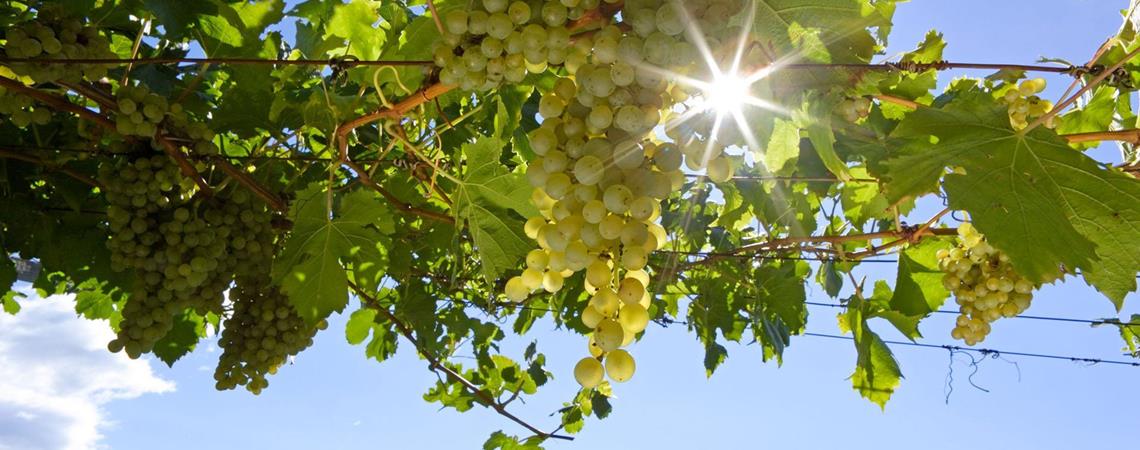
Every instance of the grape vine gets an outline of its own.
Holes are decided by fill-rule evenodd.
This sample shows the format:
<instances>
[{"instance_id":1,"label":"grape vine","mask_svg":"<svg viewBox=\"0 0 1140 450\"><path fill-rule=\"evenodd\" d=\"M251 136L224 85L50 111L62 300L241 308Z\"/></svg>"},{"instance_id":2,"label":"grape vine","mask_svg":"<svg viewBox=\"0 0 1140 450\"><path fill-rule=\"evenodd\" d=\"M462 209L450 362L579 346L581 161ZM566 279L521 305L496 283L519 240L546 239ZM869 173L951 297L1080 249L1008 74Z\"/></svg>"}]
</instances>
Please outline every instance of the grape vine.
<instances>
[{"instance_id":1,"label":"grape vine","mask_svg":"<svg viewBox=\"0 0 1140 450\"><path fill-rule=\"evenodd\" d=\"M991 324L1024 314L1043 285L1080 277L1122 312L1140 271L1140 186L1134 102L1140 42L1132 21L1080 64L943 61L944 37L932 31L910 51L885 60L895 0L786 0L778 6L750 0L619 0L307 1L288 9L275 2L207 2L209 7L148 11L133 2L80 2L65 9L52 2L24 0L0 4L0 250L44 266L33 286L45 294L76 293L78 311L89 319L106 319L116 334L107 347L135 359L151 353L171 365L203 340L216 340L222 351L213 377L218 390L264 391L271 375L296 358L343 313L346 338L378 362L392 357L401 342L440 377L423 398L460 411L486 406L536 436L533 440L496 434L487 448L570 438L590 418L610 414L614 384L633 380L652 324L683 323L705 350L704 367L710 375L726 360L729 342L753 343L764 359L779 358L806 329L808 295L829 295L858 354L851 387L880 405L900 386L899 364L873 329L888 325L917 341L919 325L953 297L959 312L950 337L970 347L1007 330ZM561 422L546 429L514 415L512 402L572 376L582 389L557 410ZM538 341L516 356L505 344L548 325L582 335L585 352L551 355L564 369L549 371ZM867 261L898 261L895 276L866 286ZM1120 159L1088 150L1104 140L1119 143ZM5 311L18 310L22 290L0 296ZM0 286L14 283L9 261L0 258ZM1118 319L1096 323L1117 326L1130 346L1132 325ZM938 86L944 70L957 78Z\"/></svg>"}]
</instances>

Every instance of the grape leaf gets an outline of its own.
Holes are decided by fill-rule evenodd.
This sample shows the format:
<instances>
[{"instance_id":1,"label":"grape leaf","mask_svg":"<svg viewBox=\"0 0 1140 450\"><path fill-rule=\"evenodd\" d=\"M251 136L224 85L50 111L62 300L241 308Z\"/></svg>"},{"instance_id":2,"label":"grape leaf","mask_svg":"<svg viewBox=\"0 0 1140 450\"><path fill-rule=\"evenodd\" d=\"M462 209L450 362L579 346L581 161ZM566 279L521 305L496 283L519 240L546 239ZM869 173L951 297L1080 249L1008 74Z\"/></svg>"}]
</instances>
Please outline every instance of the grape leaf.
<instances>
[{"instance_id":1,"label":"grape leaf","mask_svg":"<svg viewBox=\"0 0 1140 450\"><path fill-rule=\"evenodd\" d=\"M761 0L755 3L754 31L767 43L779 51L777 57L810 56L816 61L852 62L867 62L874 53L878 44L867 28L873 26L889 26L893 8L880 7L868 11L865 2L854 0ZM826 45L826 51L821 52L820 45ZM880 2L890 4L894 1Z\"/></svg>"},{"instance_id":2,"label":"grape leaf","mask_svg":"<svg viewBox=\"0 0 1140 450\"><path fill-rule=\"evenodd\" d=\"M953 245L949 240L925 239L918 244L909 247L900 253L894 292L889 301L889 308L908 315L925 315L939 308L949 296L949 292L942 283L943 272L939 269L936 254L940 249L950 249Z\"/></svg>"},{"instance_id":3,"label":"grape leaf","mask_svg":"<svg viewBox=\"0 0 1140 450\"><path fill-rule=\"evenodd\" d=\"M300 193L293 214L294 228L274 268L274 275L300 315L311 323L343 309L348 301L347 277L341 262L374 261L380 258L377 244L383 241L384 234L393 232L394 223L387 205L369 191L354 190L341 198L339 214L331 215L326 207L326 194L318 182Z\"/></svg>"},{"instance_id":4,"label":"grape leaf","mask_svg":"<svg viewBox=\"0 0 1140 450\"><path fill-rule=\"evenodd\" d=\"M752 151L757 152L763 151L763 161L769 172L778 175L787 175L795 170L795 160L799 157L800 147L800 131L792 122L778 118L774 122L774 127L767 146L763 149L757 148ZM762 155L756 155L758 159Z\"/></svg>"},{"instance_id":5,"label":"grape leaf","mask_svg":"<svg viewBox=\"0 0 1140 450\"><path fill-rule=\"evenodd\" d=\"M843 207L844 215L856 228L862 228L868 220L883 218L890 205L885 196L881 192L878 182L852 181L843 184L840 191L840 198ZM849 170L853 178L870 178L866 168L854 167Z\"/></svg>"},{"instance_id":6,"label":"grape leaf","mask_svg":"<svg viewBox=\"0 0 1140 450\"><path fill-rule=\"evenodd\" d=\"M377 311L367 308L361 308L351 314L346 324L346 339L349 344L356 345L360 344L368 337L375 322Z\"/></svg>"},{"instance_id":7,"label":"grape leaf","mask_svg":"<svg viewBox=\"0 0 1140 450\"><path fill-rule=\"evenodd\" d=\"M529 440L521 440L516 436L506 434L501 431L495 431L483 445L483 450L538 450L542 448Z\"/></svg>"},{"instance_id":8,"label":"grape leaf","mask_svg":"<svg viewBox=\"0 0 1140 450\"><path fill-rule=\"evenodd\" d=\"M331 18L326 26L326 36L336 36L349 41L350 53L362 59L369 60L377 59L386 38L386 34L378 30L373 26L381 19L377 9L380 3L373 0L353 0L349 2L336 5Z\"/></svg>"},{"instance_id":9,"label":"grape leaf","mask_svg":"<svg viewBox=\"0 0 1140 450\"><path fill-rule=\"evenodd\" d=\"M965 172L946 175L944 185L952 207L970 212L976 226L995 247L1007 253L1018 272L1032 280L1047 280L1057 275L1061 266L1082 270L1086 280L1119 306L1126 294L1136 289L1135 275L1140 269L1140 208L1140 181L1115 170L1103 168L1094 160L1070 147L1052 131L1039 127L1026 134L1011 130L1003 107L986 94L972 90L962 90L941 108L922 108L909 115L895 131L895 136L911 138L915 147L888 162L895 191L914 195L932 190L948 166L958 166ZM929 136L937 136L937 143L931 146Z\"/></svg>"},{"instance_id":10,"label":"grape leaf","mask_svg":"<svg viewBox=\"0 0 1140 450\"><path fill-rule=\"evenodd\" d=\"M845 163L839 156L835 150L835 143L836 139L830 122L830 118L821 111L816 111L812 119L807 119L806 130L809 141L825 167L840 180L846 181L851 178L849 170Z\"/></svg>"},{"instance_id":11,"label":"grape leaf","mask_svg":"<svg viewBox=\"0 0 1140 450\"><path fill-rule=\"evenodd\" d=\"M23 294L13 290L4 293L0 298L0 305L5 313L13 315L17 314L21 309L21 305L15 300L19 297L23 297Z\"/></svg>"},{"instance_id":12,"label":"grape leaf","mask_svg":"<svg viewBox=\"0 0 1140 450\"><path fill-rule=\"evenodd\" d=\"M466 159L467 172L457 185L453 196L457 215L466 222L481 259L485 276L489 279L497 278L505 270L516 266L518 262L533 246L522 232L522 221L506 210L512 210L526 217L539 215L537 209L529 203L531 188L521 173L507 171L500 160L503 143L498 139L483 137L474 143L463 145L462 151Z\"/></svg>"},{"instance_id":13,"label":"grape leaf","mask_svg":"<svg viewBox=\"0 0 1140 450\"><path fill-rule=\"evenodd\" d=\"M191 310L187 310L174 317L173 326L167 334L155 343L153 353L171 368L176 361L194 349L200 338L205 336L205 320Z\"/></svg>"},{"instance_id":14,"label":"grape leaf","mask_svg":"<svg viewBox=\"0 0 1140 450\"><path fill-rule=\"evenodd\" d=\"M1070 134L1108 130L1113 119L1116 107L1116 89L1109 86L1101 86L1094 90L1090 100L1079 109L1060 116L1059 124L1055 130L1060 134ZM1098 142L1088 142L1075 145L1079 148L1086 149L1097 146Z\"/></svg>"},{"instance_id":15,"label":"grape leaf","mask_svg":"<svg viewBox=\"0 0 1140 450\"><path fill-rule=\"evenodd\" d=\"M847 312L839 314L839 325L842 332L852 334L857 353L856 369L851 377L853 387L862 396L884 408L894 391L899 386L902 375L897 362L889 348L877 334L869 329L864 311L867 306L866 302L854 297L848 304Z\"/></svg>"}]
</instances>

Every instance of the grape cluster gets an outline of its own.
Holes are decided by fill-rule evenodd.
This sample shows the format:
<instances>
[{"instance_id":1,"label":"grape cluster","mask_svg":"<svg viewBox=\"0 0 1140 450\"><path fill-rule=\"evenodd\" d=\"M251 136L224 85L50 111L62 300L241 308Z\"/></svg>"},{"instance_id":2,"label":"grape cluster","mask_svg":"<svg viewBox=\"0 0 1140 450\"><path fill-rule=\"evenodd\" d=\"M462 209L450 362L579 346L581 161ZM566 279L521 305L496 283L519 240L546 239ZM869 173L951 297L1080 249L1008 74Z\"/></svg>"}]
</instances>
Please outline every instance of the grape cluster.
<instances>
[{"instance_id":1,"label":"grape cluster","mask_svg":"<svg viewBox=\"0 0 1140 450\"><path fill-rule=\"evenodd\" d=\"M233 309L231 315L225 320L219 346L224 349L215 372L216 389L229 390L241 385L254 394L259 394L268 384L266 374L275 374L278 368L290 357L312 345L314 335L320 329L324 329L328 324L323 320L316 325L309 325L301 318L283 293L271 283L267 272L239 278L230 292ZM270 242L262 242L267 247L272 247ZM260 267L268 268L264 263Z\"/></svg>"},{"instance_id":2,"label":"grape cluster","mask_svg":"<svg viewBox=\"0 0 1140 450\"><path fill-rule=\"evenodd\" d=\"M528 72L543 72L550 65L565 65L572 68L583 63L589 50L588 43L572 43L569 22L582 17L585 12L598 7L600 0L548 0L538 1L480 0L470 9L452 9L441 16L445 35L434 50L434 61L441 67L440 82L457 85L467 90L485 90L494 88L504 81L515 83L522 81Z\"/></svg>"},{"instance_id":3,"label":"grape cluster","mask_svg":"<svg viewBox=\"0 0 1140 450\"><path fill-rule=\"evenodd\" d=\"M2 49L8 58L53 59L100 59L115 58L108 39L101 35L97 28L86 25L80 19L63 15L60 8L44 7L34 19L9 26L4 33L5 44ZM70 65L56 64L14 63L10 66L16 73L29 76L39 82L94 80L101 78L106 74L106 66L94 64Z\"/></svg>"},{"instance_id":4,"label":"grape cluster","mask_svg":"<svg viewBox=\"0 0 1140 450\"><path fill-rule=\"evenodd\" d=\"M29 97L9 92L4 88L0 86L0 116L8 116L9 121L18 128L25 128L33 124L38 125L46 125L51 121L52 115L50 108L36 106L31 98Z\"/></svg>"},{"instance_id":5,"label":"grape cluster","mask_svg":"<svg viewBox=\"0 0 1140 450\"><path fill-rule=\"evenodd\" d=\"M592 297L581 309L582 324L594 331L588 335L590 355L578 363L574 376L584 388L596 387L606 373L613 381L624 382L634 374L635 362L624 348L647 327L651 302L649 273L646 268L650 254L664 244L668 235L658 223L661 201L682 186L686 178L680 168L687 163L694 170L707 168L720 181L731 177L732 167L722 154L712 154L703 141L674 139L683 145L659 141L651 134L673 107L686 99L688 93L667 81L665 73L690 73L700 63L696 47L685 39L685 14L675 2L644 0L626 2L621 13L629 31L612 24L574 42L576 47L588 49L588 60L563 65L568 76L557 78L551 90L541 93L538 111L543 123L529 135L531 147L538 156L528 164L526 176L533 188L532 202L542 214L528 219L524 230L540 247L527 254L525 271L507 281L505 292L509 301L522 302L534 291L558 292L569 275L585 270L585 289Z\"/></svg>"},{"instance_id":6,"label":"grape cluster","mask_svg":"<svg viewBox=\"0 0 1140 450\"><path fill-rule=\"evenodd\" d=\"M1035 119L1047 113L1053 109L1052 101L1040 98L1037 94L1043 91L1046 86L1046 80L1042 78L1025 79L1015 86L1008 88L1002 97L1002 101L1008 105L1009 116L1012 127L1019 130L1028 126L1029 120ZM1054 120L1049 120L1044 123L1045 127L1053 128L1055 124Z\"/></svg>"},{"instance_id":7,"label":"grape cluster","mask_svg":"<svg viewBox=\"0 0 1140 450\"><path fill-rule=\"evenodd\" d=\"M109 241L112 269L133 271L137 281L124 310L118 335L108 346L113 351L125 350L129 356L136 357L153 349L153 345L171 329L176 315L189 308L200 314L222 313L222 294L232 281L237 266L264 265L268 258L257 242L257 236L270 230L268 213L260 213L247 194L237 188L219 192L212 198L196 196L193 183L181 178L176 164L165 156L155 155L100 168L100 179L106 188L108 222L111 234Z\"/></svg>"},{"instance_id":8,"label":"grape cluster","mask_svg":"<svg viewBox=\"0 0 1140 450\"><path fill-rule=\"evenodd\" d=\"M170 108L168 101L163 97L153 93L144 86L134 86L126 85L119 88L116 93L117 108L116 121L116 129L121 135L132 136L151 137L155 135Z\"/></svg>"},{"instance_id":9,"label":"grape cluster","mask_svg":"<svg viewBox=\"0 0 1140 450\"><path fill-rule=\"evenodd\" d=\"M960 314L950 336L963 341L968 345L974 345L984 340L991 330L991 323L1003 317L1013 317L1023 312L1030 306L1033 291L1037 287L1034 283L1018 274L1010 264L1008 256L993 248L979 232L969 223L964 223L958 228L959 242L956 248L940 250L937 255L940 267L945 272L943 283L955 296L960 308Z\"/></svg>"},{"instance_id":10,"label":"grape cluster","mask_svg":"<svg viewBox=\"0 0 1140 450\"><path fill-rule=\"evenodd\" d=\"M177 136L193 143L193 151L199 155L216 155L219 149L214 143L215 133L204 123L193 120L179 103L170 104L166 98L152 92L144 85L125 85L116 90L116 130L121 134L127 136L154 137L161 127L164 133Z\"/></svg>"}]
</instances>

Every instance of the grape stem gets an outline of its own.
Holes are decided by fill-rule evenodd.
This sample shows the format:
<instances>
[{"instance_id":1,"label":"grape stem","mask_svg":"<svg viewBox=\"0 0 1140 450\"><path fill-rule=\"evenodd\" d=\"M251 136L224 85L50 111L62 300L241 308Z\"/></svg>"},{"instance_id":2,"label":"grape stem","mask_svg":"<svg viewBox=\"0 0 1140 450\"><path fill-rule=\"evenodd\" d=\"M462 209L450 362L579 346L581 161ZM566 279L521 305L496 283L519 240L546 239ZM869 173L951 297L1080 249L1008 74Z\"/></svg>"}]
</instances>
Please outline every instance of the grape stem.
<instances>
[{"instance_id":1,"label":"grape stem","mask_svg":"<svg viewBox=\"0 0 1140 450\"><path fill-rule=\"evenodd\" d=\"M1039 117L1031 123L1021 132L1023 135L1028 133L1035 128L1046 122L1073 104L1086 93L1114 74L1122 67L1140 52L1140 48L1136 48L1131 51L1114 64L1108 67L1078 90L1068 98L1062 101L1045 114Z\"/></svg>"},{"instance_id":2,"label":"grape stem","mask_svg":"<svg viewBox=\"0 0 1140 450\"><path fill-rule=\"evenodd\" d=\"M65 98L53 95L42 91L6 77L0 76L0 86L13 91L27 96L58 110L76 114L82 118L89 120L113 132L117 132L116 125L104 115L72 102ZM212 194L212 190L197 171L176 148L164 145L165 150L178 164L183 174L194 181L205 193ZM161 142L165 141L160 132L154 137Z\"/></svg>"},{"instance_id":3,"label":"grape stem","mask_svg":"<svg viewBox=\"0 0 1140 450\"><path fill-rule=\"evenodd\" d=\"M0 158L12 159L26 162L42 166L47 170L64 174L93 187L103 190L104 188L99 182L87 176L73 170L63 164L57 164L53 162L33 156L28 155L4 147L0 147Z\"/></svg>"},{"instance_id":4,"label":"grape stem","mask_svg":"<svg viewBox=\"0 0 1140 450\"><path fill-rule=\"evenodd\" d=\"M532 425L511 413L506 409L505 404L497 401L473 383L454 370L441 363L439 359L421 345L414 335L411 329L394 315L389 309L381 305L377 299L366 292L353 282L349 280L349 286L362 300L366 306L378 312L394 324L400 334L414 346L419 354L423 356L429 363L429 369L437 373L441 372L454 381L459 383L480 400L480 402L494 410L499 414L522 426L542 439L552 438L566 440L573 440L573 437L545 432Z\"/></svg>"},{"instance_id":5,"label":"grape stem","mask_svg":"<svg viewBox=\"0 0 1140 450\"><path fill-rule=\"evenodd\" d=\"M223 172L243 185L276 211L283 212L287 210L285 202L252 179L247 172L234 166L224 159L216 159L215 163ZM178 163L182 171L183 175L193 180L203 191L212 192L208 184L188 160L183 152L179 150L179 146L173 142L164 133L160 132L155 135L155 140L163 147L165 152ZM62 83L63 86L84 96L97 103L104 111L115 111L115 100L110 94L92 85L81 83ZM108 121L110 129L114 130L115 126Z\"/></svg>"},{"instance_id":6,"label":"grape stem","mask_svg":"<svg viewBox=\"0 0 1140 450\"><path fill-rule=\"evenodd\" d=\"M1136 144L1140 144L1140 129L1126 129L1122 130L1087 132L1058 135L1070 143L1079 143L1109 141L1118 141ZM878 94L873 97L883 102L890 103L912 109L918 109L926 106L913 101L885 94Z\"/></svg>"},{"instance_id":7,"label":"grape stem","mask_svg":"<svg viewBox=\"0 0 1140 450\"><path fill-rule=\"evenodd\" d=\"M428 0L427 3L429 9L430 9L433 20L437 28L441 35L445 33L445 30L441 21L440 16L436 7L434 0Z\"/></svg>"}]
</instances>

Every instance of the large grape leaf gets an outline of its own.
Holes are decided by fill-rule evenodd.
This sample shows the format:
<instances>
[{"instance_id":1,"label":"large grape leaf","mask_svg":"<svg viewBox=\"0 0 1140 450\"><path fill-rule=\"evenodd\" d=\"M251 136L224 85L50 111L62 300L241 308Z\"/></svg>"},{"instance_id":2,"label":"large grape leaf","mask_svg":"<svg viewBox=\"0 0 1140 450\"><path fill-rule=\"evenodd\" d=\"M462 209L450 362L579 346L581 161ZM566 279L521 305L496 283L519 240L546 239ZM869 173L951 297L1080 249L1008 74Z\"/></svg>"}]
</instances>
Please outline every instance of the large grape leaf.
<instances>
[{"instance_id":1,"label":"large grape leaf","mask_svg":"<svg viewBox=\"0 0 1140 450\"><path fill-rule=\"evenodd\" d=\"M384 239L384 235L393 233L394 223L387 205L369 191L360 190L352 191L340 199L340 209L332 215L327 208L326 193L318 182L299 194L293 213L294 227L274 268L274 275L300 315L310 322L314 322L344 308L348 301L348 280L342 263L373 262L381 258L378 246Z\"/></svg>"},{"instance_id":2,"label":"large grape leaf","mask_svg":"<svg viewBox=\"0 0 1140 450\"><path fill-rule=\"evenodd\" d=\"M851 333L857 350L856 368L851 377L853 387L862 396L884 408L894 391L899 386L902 375L896 360L884 341L875 333L869 329L867 322L868 317L864 314L864 308L868 306L862 299L852 299L846 312L839 315L839 327L845 333Z\"/></svg>"},{"instance_id":3,"label":"large grape leaf","mask_svg":"<svg viewBox=\"0 0 1140 450\"><path fill-rule=\"evenodd\" d=\"M763 155L756 154L758 160L762 157L767 170L776 175L789 175L795 170L795 163L800 151L800 130L791 121L775 118L774 127L767 146L763 148L754 148L753 152L763 152Z\"/></svg>"},{"instance_id":4,"label":"large grape leaf","mask_svg":"<svg viewBox=\"0 0 1140 450\"><path fill-rule=\"evenodd\" d=\"M883 217L890 206L886 198L882 193L879 184L875 182L853 181L844 184L839 191L845 217L850 220L853 225L861 229L868 220ZM865 167L855 167L850 169L851 175L856 178L866 178L871 177Z\"/></svg>"},{"instance_id":5,"label":"large grape leaf","mask_svg":"<svg viewBox=\"0 0 1140 450\"><path fill-rule=\"evenodd\" d=\"M491 279L498 277L505 270L516 266L518 262L533 246L523 233L523 221L509 211L528 217L537 215L538 211L529 201L531 188L521 173L508 171L500 161L503 142L494 138L483 137L471 144L466 144L461 148L466 160L467 171L454 190L455 210L459 218L465 221L480 256L485 276Z\"/></svg>"},{"instance_id":6,"label":"large grape leaf","mask_svg":"<svg viewBox=\"0 0 1140 450\"><path fill-rule=\"evenodd\" d=\"M986 94L968 89L957 92L941 108L922 108L908 115L893 135L911 139L912 145L890 160L891 190L897 195L914 195L934 190L948 167L959 169L945 177L944 188L949 197L951 207L968 211L977 228L997 247L1009 255L1015 268L1030 279L1047 280L1057 275L1062 265L1069 270L1082 269L1086 280L1119 306L1126 294L1136 289L1135 276L1140 267L1140 180L1104 166L1072 148L1052 131L1041 127L1024 134L1010 128L1004 109Z\"/></svg>"},{"instance_id":7,"label":"large grape leaf","mask_svg":"<svg viewBox=\"0 0 1140 450\"><path fill-rule=\"evenodd\" d=\"M943 272L939 269L936 254L939 249L949 249L952 245L948 240L934 239L927 239L916 245L910 246L899 254L898 270L893 294L890 299L889 305L891 309L909 315L924 315L938 309L950 294L942 282Z\"/></svg>"},{"instance_id":8,"label":"large grape leaf","mask_svg":"<svg viewBox=\"0 0 1140 450\"><path fill-rule=\"evenodd\" d=\"M857 0L760 0L755 3L754 31L770 45L780 52L780 57L796 55L820 62L867 62L878 48L875 38L867 28L872 27L889 27L894 1L877 2L884 4L874 8L865 1Z\"/></svg>"}]
</instances>

